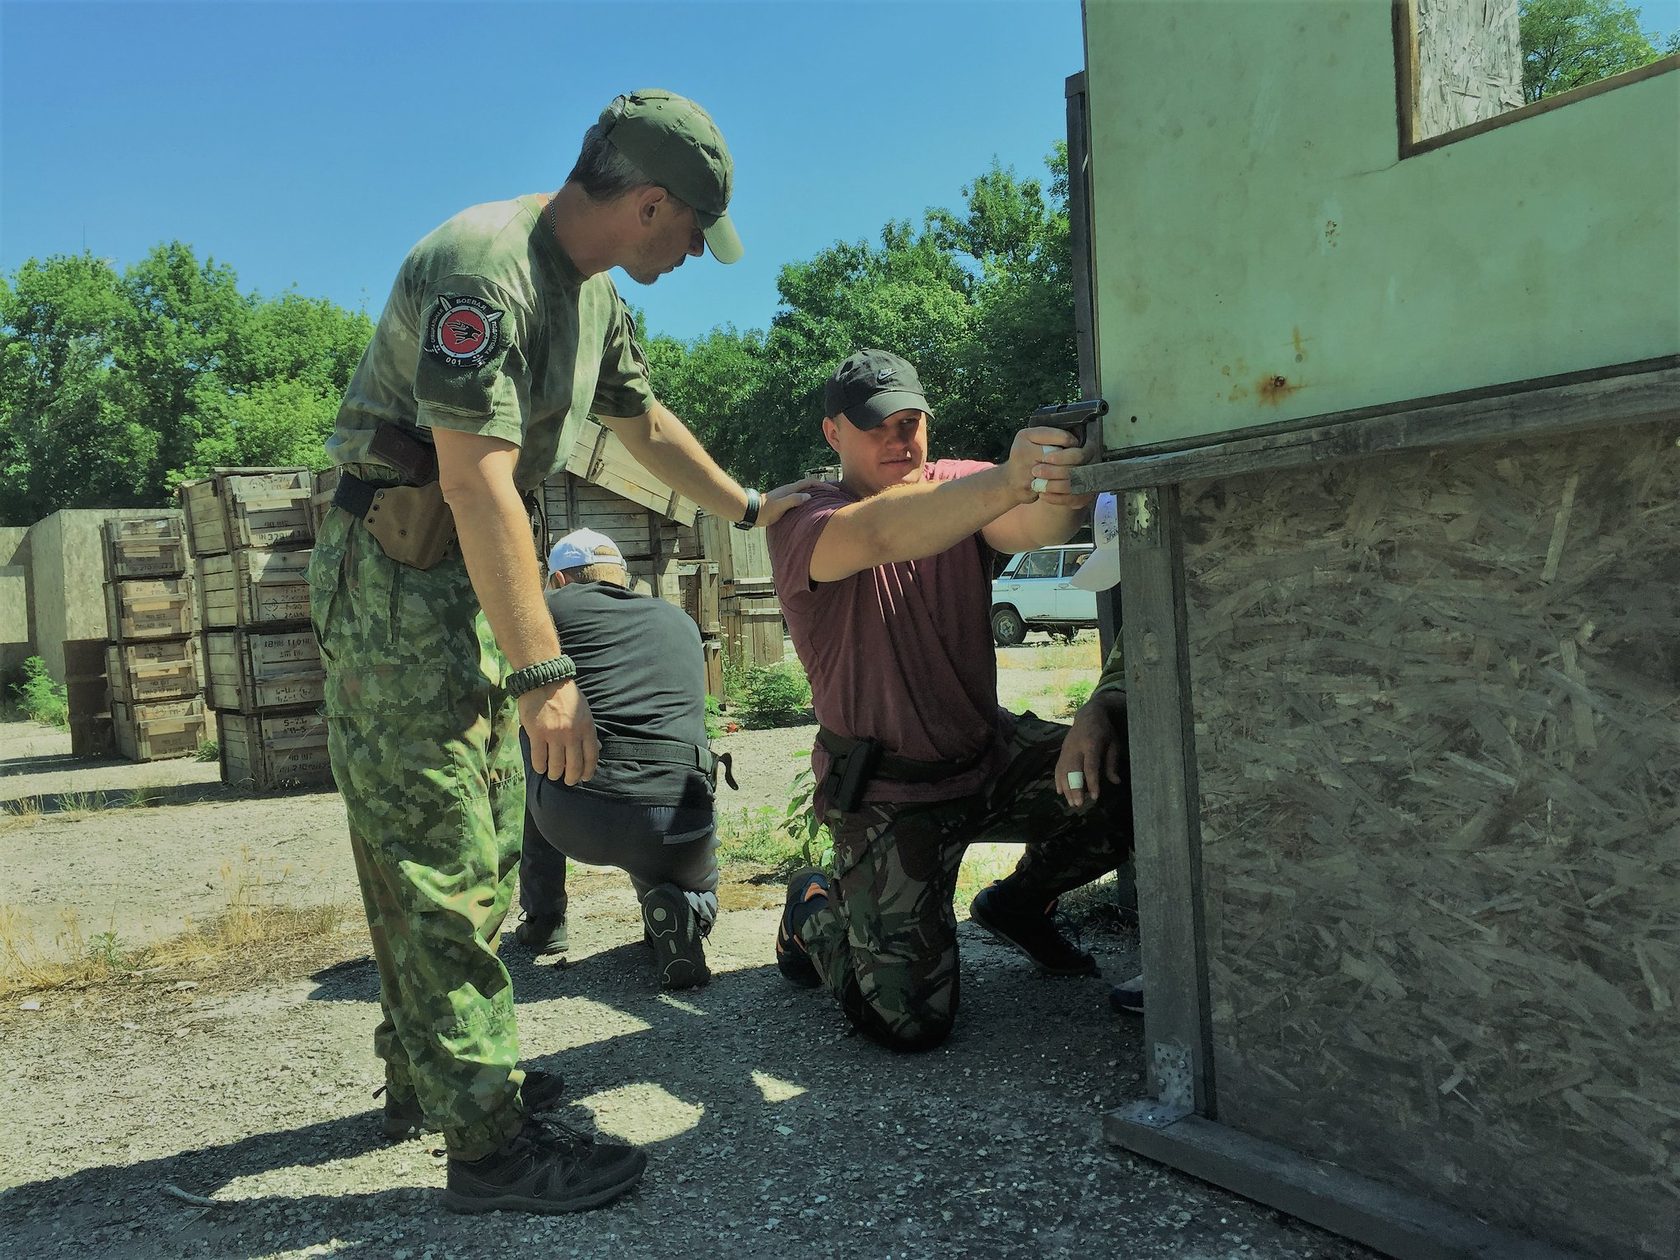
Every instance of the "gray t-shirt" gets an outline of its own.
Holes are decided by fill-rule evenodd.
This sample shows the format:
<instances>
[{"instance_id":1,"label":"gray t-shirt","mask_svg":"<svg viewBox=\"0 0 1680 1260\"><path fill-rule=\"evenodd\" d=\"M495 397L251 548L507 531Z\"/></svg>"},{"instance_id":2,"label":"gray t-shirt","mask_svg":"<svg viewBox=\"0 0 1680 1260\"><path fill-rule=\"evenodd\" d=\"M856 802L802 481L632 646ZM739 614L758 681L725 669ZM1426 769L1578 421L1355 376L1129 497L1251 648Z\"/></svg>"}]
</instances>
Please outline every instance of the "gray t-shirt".
<instances>
[{"instance_id":1,"label":"gray t-shirt","mask_svg":"<svg viewBox=\"0 0 1680 1260\"><path fill-rule=\"evenodd\" d=\"M375 331L347 391L326 449L335 463L378 463L366 449L375 429L386 420L422 429L438 427L501 438L522 448L514 479L522 492L531 490L563 466L588 415L628 418L650 411L654 397L629 312L606 273L584 278L560 248L540 195L470 207L422 238L404 261Z\"/></svg>"}]
</instances>

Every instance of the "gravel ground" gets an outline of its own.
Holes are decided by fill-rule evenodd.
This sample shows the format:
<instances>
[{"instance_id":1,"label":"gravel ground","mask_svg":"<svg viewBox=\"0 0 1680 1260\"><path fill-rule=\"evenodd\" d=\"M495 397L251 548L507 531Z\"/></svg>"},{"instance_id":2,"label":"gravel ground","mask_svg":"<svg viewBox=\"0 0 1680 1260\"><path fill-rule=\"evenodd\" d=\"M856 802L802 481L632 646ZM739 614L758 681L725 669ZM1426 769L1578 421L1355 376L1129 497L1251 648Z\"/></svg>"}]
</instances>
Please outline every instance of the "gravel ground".
<instances>
[{"instance_id":1,"label":"gravel ground","mask_svg":"<svg viewBox=\"0 0 1680 1260\"><path fill-rule=\"evenodd\" d=\"M632 893L618 876L581 872L573 886L572 948L564 965L536 965L507 937L526 1063L565 1074L572 1121L648 1147L652 1162L642 1187L612 1207L570 1217L452 1216L439 1205L443 1160L433 1140L390 1145L378 1138L371 1031L378 1018L376 976L356 914L341 931L294 945L139 975L100 986L9 997L0 1010L0 1235L5 1255L297 1257L354 1254L398 1260L498 1254L610 1257L852 1255L867 1257L1049 1256L1354 1258L1370 1252L1106 1145L1099 1134L1101 1113L1141 1093L1140 1025L1109 1013L1103 980L1046 981L970 924L961 926L963 1011L950 1042L928 1055L898 1058L852 1035L825 996L788 988L774 968L770 946L782 891L775 877L740 868L723 888L724 913L709 945L714 983L689 995L661 995L653 988ZM266 892L282 903L354 901L337 796L324 792L241 799L220 788L209 765L73 763L41 727L0 726L1 799L151 786L176 790L155 808L13 817L0 832L0 905L12 915L8 936L76 914L94 931L106 920L132 944L227 903L217 872L230 865L268 873ZM729 735L751 787L726 807L783 806L809 727ZM1133 974L1137 944L1100 893L1075 906L1109 980ZM1043 679L1011 669L1006 690L1043 690Z\"/></svg>"}]
</instances>

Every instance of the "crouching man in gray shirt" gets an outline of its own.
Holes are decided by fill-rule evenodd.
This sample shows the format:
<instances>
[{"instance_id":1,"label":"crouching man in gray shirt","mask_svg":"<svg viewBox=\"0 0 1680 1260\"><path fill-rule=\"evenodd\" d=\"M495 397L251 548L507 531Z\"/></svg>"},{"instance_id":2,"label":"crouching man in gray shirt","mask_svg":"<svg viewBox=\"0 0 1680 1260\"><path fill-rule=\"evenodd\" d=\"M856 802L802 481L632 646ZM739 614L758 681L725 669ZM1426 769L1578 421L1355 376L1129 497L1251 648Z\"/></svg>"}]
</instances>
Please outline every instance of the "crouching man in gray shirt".
<instances>
[{"instance_id":1,"label":"crouching man in gray shirt","mask_svg":"<svg viewBox=\"0 0 1680 1260\"><path fill-rule=\"evenodd\" d=\"M584 529L563 536L550 553L547 605L602 742L595 775L574 785L533 772L526 744L526 825L520 872L520 903L525 916L516 937L538 953L565 949L565 859L620 868L628 874L641 902L646 941L655 952L658 983L665 989L693 988L710 980L703 943L718 913L714 778L718 760L710 750L705 725L704 660L697 626L673 603L631 592L626 564L618 545L600 532Z\"/></svg>"}]
</instances>

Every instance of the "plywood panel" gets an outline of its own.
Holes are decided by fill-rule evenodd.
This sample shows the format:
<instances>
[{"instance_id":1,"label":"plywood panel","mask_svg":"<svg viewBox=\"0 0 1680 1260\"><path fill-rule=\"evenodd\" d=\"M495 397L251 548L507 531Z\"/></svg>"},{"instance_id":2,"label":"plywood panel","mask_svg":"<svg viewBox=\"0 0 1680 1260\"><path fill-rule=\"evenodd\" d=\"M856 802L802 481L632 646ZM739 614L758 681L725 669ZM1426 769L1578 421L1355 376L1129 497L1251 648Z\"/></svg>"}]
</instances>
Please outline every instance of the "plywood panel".
<instances>
[{"instance_id":1,"label":"plywood panel","mask_svg":"<svg viewBox=\"0 0 1680 1260\"><path fill-rule=\"evenodd\" d=\"M1680 1222L1680 678L1680 425L1660 424L1549 441L1388 456L1361 464L1196 482L1183 488L1183 530L1219 1120L1598 1256L1671 1256Z\"/></svg>"}]
</instances>

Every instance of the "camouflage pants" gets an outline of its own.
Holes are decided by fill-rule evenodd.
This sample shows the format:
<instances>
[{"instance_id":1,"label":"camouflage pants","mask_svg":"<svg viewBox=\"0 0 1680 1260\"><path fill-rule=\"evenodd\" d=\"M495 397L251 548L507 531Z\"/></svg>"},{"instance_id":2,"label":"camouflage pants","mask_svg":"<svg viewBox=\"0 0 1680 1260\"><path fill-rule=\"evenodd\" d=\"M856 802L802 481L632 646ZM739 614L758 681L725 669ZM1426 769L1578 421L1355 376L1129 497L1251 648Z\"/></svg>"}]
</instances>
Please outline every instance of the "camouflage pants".
<instances>
[{"instance_id":1,"label":"camouflage pants","mask_svg":"<svg viewBox=\"0 0 1680 1260\"><path fill-rule=\"evenodd\" d=\"M524 792L516 707L499 686L506 670L458 554L425 572L389 560L360 522L335 507L324 520L308 570L312 618L326 664L329 749L335 779L346 803L351 843L381 982L382 1021L373 1039L393 1095L416 1098L454 1156L476 1159L504 1142L521 1125L517 1039L511 980L497 953L498 932L510 901L519 855Z\"/></svg>"},{"instance_id":2,"label":"camouflage pants","mask_svg":"<svg viewBox=\"0 0 1680 1260\"><path fill-rule=\"evenodd\" d=\"M931 804L868 803L850 814L829 808L825 819L834 838L834 899L800 926L799 935L825 983L857 1030L893 1050L923 1050L942 1043L955 1022L960 992L954 897L959 865L969 843L1025 842L1025 852L1006 882L1012 896L1046 906L1061 894L1111 872L1130 855L1132 845L1129 791L1106 792L1098 806L1071 812L1054 790L1052 770L1068 727L1028 716L1018 724L1009 765L984 794Z\"/></svg>"}]
</instances>

